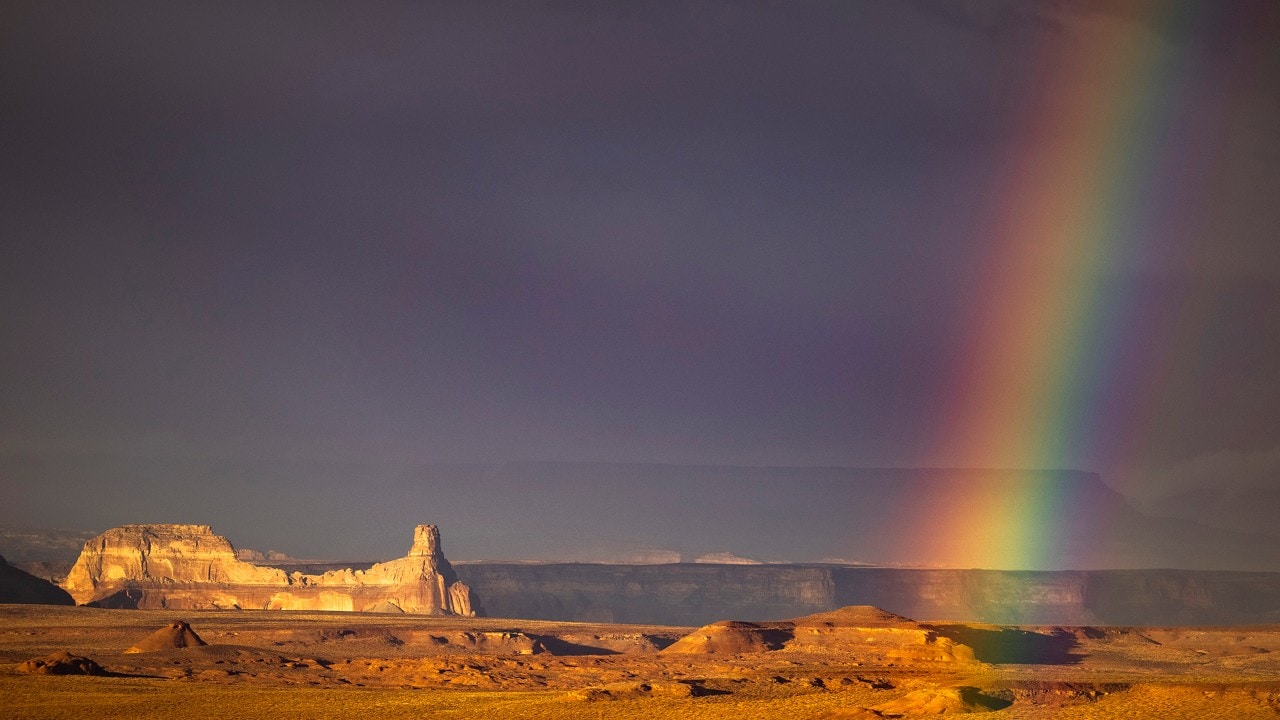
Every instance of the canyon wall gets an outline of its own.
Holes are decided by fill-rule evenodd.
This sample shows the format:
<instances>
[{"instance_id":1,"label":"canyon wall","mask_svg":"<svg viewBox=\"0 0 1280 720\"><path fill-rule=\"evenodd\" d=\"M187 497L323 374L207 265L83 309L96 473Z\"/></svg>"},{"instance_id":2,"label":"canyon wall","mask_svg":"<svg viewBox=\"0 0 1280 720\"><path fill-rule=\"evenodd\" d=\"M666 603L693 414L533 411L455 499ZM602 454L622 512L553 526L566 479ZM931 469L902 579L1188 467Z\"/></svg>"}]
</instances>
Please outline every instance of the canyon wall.
<instances>
[{"instance_id":1,"label":"canyon wall","mask_svg":"<svg viewBox=\"0 0 1280 720\"><path fill-rule=\"evenodd\" d=\"M458 577L442 553L438 528L432 525L417 526L409 555L360 570L344 568L313 575L256 565L239 560L231 543L204 525L157 524L116 527L88 541L62 586L80 604L116 607L187 609L212 608L368 611L474 615L470 590Z\"/></svg>"},{"instance_id":2,"label":"canyon wall","mask_svg":"<svg viewBox=\"0 0 1280 720\"><path fill-rule=\"evenodd\" d=\"M821 565L720 565L698 564L636 565L478 563L457 565L458 576L474 590L486 615L550 620L601 621L691 626L727 619L765 621L792 618L849 605L873 605L910 618L1008 624L1080 625L1218 625L1280 623L1280 573L1153 570L1063 571L1059 572L874 568Z\"/></svg>"},{"instance_id":3,"label":"canyon wall","mask_svg":"<svg viewBox=\"0 0 1280 720\"><path fill-rule=\"evenodd\" d=\"M791 565L727 565L693 564L648 565L459 563L458 573L470 587L483 586L485 591L476 593L485 616L639 624L699 625L721 619L776 619L789 618L831 609L834 592L830 570L818 567Z\"/></svg>"}]
</instances>

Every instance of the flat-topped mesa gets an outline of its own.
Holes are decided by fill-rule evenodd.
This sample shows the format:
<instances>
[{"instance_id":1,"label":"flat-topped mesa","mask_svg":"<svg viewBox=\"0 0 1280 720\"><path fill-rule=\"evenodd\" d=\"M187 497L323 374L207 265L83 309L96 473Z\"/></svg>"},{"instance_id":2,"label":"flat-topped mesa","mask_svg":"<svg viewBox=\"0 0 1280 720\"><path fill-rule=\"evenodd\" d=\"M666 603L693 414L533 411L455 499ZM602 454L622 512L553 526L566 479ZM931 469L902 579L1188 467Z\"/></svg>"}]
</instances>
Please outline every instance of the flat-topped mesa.
<instances>
[{"instance_id":1,"label":"flat-topped mesa","mask_svg":"<svg viewBox=\"0 0 1280 720\"><path fill-rule=\"evenodd\" d=\"M206 583L224 585L288 585L288 576L283 570L258 566L238 560L234 548L227 539L214 533L209 525L175 524L135 524L111 529L88 541L62 586L80 605L101 598L100 588L119 584L155 582Z\"/></svg>"},{"instance_id":2,"label":"flat-topped mesa","mask_svg":"<svg viewBox=\"0 0 1280 720\"><path fill-rule=\"evenodd\" d=\"M158 524L154 525L129 525L109 530L88 542L63 585L78 603L111 607L166 608L172 609L235 608L319 610L377 610L429 614L475 615L471 590L461 582L441 551L439 530L433 525L417 526L408 556L375 565L364 571L346 569L311 575L255 565L238 559L232 544L205 525Z\"/></svg>"}]
</instances>

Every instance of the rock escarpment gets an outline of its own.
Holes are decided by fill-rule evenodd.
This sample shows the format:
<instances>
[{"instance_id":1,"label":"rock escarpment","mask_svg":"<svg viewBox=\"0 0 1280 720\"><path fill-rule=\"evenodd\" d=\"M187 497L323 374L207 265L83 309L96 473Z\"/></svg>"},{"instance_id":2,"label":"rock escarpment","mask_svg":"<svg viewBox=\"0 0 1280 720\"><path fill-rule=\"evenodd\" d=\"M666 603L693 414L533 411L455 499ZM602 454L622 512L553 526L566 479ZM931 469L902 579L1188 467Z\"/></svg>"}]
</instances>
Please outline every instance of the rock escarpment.
<instances>
[{"instance_id":1,"label":"rock escarpment","mask_svg":"<svg viewBox=\"0 0 1280 720\"><path fill-rule=\"evenodd\" d=\"M1280 573L1174 570L1014 571L853 567L832 565L716 565L700 564L632 565L495 563L459 563L458 576L481 597L489 615L549 620L700 626L728 617L752 621L771 621L822 612L849 605L874 605L902 615L936 621L975 622L1012 625L1215 625L1270 624L1280 622Z\"/></svg>"},{"instance_id":2,"label":"rock escarpment","mask_svg":"<svg viewBox=\"0 0 1280 720\"><path fill-rule=\"evenodd\" d=\"M492 616L571 621L698 626L726 617L766 620L783 619L832 609L835 592L829 568L793 565L724 565L702 564L623 565L579 563L532 564L515 563L459 563L458 575L483 599L486 613Z\"/></svg>"},{"instance_id":3,"label":"rock escarpment","mask_svg":"<svg viewBox=\"0 0 1280 720\"><path fill-rule=\"evenodd\" d=\"M238 559L231 543L204 525L130 525L112 529L88 542L63 585L77 603L113 607L188 609L231 608L404 612L408 613L475 615L471 590L459 580L442 552L439 531L434 525L418 525L408 556L360 570L343 569L312 575L259 566Z\"/></svg>"},{"instance_id":4,"label":"rock escarpment","mask_svg":"<svg viewBox=\"0 0 1280 720\"><path fill-rule=\"evenodd\" d=\"M283 570L258 566L237 560L234 548L226 538L213 533L208 525L158 524L154 525L129 525L109 530L87 542L62 586L81 604L104 597L99 590L120 584L153 584L194 583L218 585L287 585L289 579Z\"/></svg>"}]
</instances>

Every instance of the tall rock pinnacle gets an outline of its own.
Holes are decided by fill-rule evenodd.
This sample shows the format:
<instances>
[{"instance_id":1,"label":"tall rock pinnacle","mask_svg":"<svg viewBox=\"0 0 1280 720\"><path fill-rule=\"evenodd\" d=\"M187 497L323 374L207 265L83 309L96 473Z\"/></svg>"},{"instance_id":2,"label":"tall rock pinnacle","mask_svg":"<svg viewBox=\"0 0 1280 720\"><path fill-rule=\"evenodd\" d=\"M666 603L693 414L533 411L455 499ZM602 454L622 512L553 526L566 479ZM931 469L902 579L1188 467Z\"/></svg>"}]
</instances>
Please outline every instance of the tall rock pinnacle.
<instances>
[{"instance_id":1,"label":"tall rock pinnacle","mask_svg":"<svg viewBox=\"0 0 1280 720\"><path fill-rule=\"evenodd\" d=\"M435 557L442 556L439 530L436 525L416 525L412 547L408 551L408 556L422 556Z\"/></svg>"}]
</instances>

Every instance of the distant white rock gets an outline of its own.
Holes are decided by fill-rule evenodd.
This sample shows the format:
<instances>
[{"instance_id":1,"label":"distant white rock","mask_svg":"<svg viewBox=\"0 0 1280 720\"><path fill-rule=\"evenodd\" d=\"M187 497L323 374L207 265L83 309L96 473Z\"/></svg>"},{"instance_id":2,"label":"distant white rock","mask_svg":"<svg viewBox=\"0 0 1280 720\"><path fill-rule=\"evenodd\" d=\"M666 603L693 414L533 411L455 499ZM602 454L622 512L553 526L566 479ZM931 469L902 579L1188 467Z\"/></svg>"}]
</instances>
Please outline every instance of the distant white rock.
<instances>
[{"instance_id":1,"label":"distant white rock","mask_svg":"<svg viewBox=\"0 0 1280 720\"><path fill-rule=\"evenodd\" d=\"M637 564L641 565L656 564L671 564L681 562L682 556L678 551L664 550L650 550L648 551L638 551L629 555L622 559L621 564Z\"/></svg>"},{"instance_id":2,"label":"distant white rock","mask_svg":"<svg viewBox=\"0 0 1280 720\"><path fill-rule=\"evenodd\" d=\"M694 563L719 564L726 564L749 565L763 564L761 561L736 555L728 552L718 552L714 553L710 553L699 556L694 559Z\"/></svg>"},{"instance_id":3,"label":"distant white rock","mask_svg":"<svg viewBox=\"0 0 1280 720\"><path fill-rule=\"evenodd\" d=\"M242 561L257 564L268 563L289 564L306 562L298 558L295 558L287 554L274 550L269 550L265 552L247 548L236 548L236 558Z\"/></svg>"}]
</instances>

